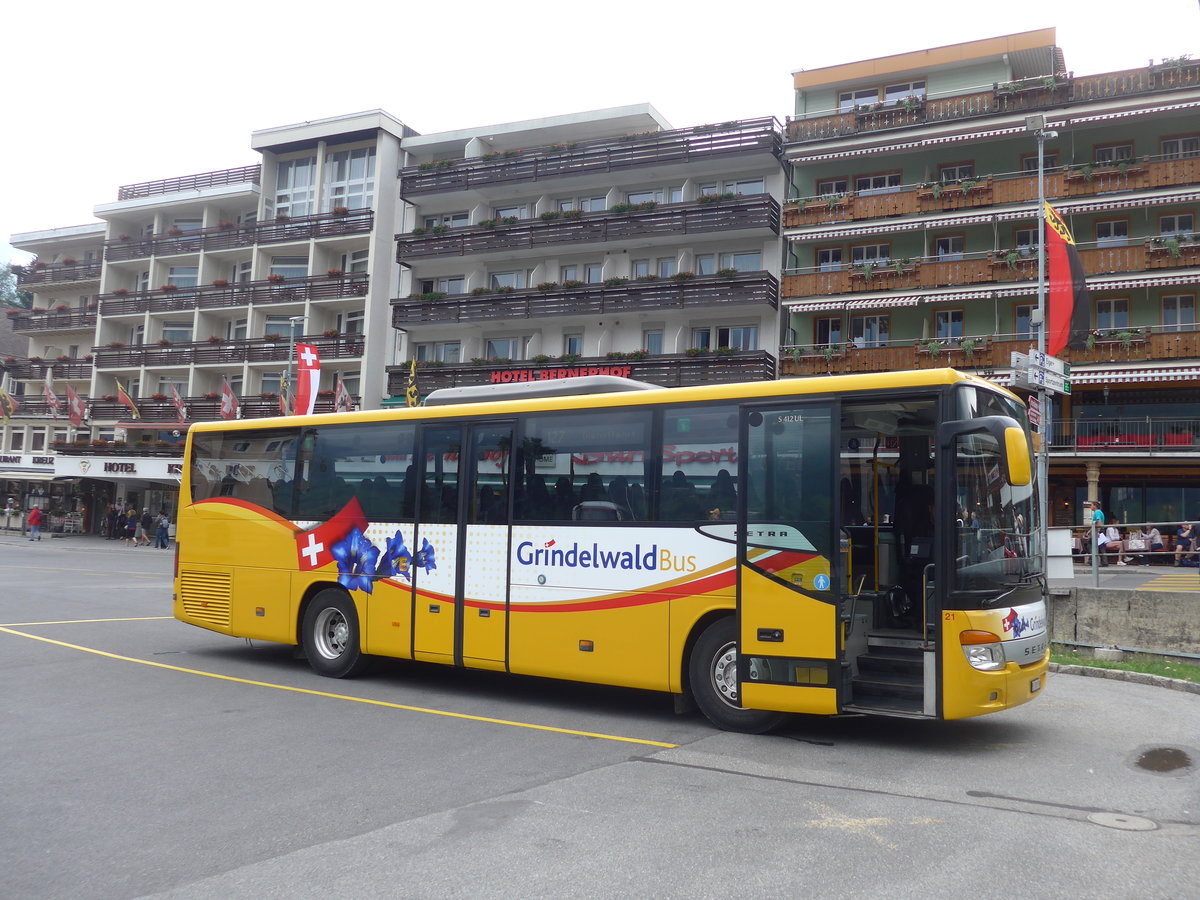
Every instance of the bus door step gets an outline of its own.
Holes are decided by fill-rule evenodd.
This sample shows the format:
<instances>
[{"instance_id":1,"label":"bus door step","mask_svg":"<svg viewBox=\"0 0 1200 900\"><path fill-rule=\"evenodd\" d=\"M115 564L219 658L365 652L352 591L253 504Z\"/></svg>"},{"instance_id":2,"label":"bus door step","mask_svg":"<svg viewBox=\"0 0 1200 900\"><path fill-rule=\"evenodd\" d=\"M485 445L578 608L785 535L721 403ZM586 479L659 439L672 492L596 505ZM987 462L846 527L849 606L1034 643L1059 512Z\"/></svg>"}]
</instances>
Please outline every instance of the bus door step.
<instances>
[{"instance_id":1,"label":"bus door step","mask_svg":"<svg viewBox=\"0 0 1200 900\"><path fill-rule=\"evenodd\" d=\"M871 640L878 636L873 633L868 639L868 652L857 657L857 673L852 680L852 703L855 707L921 714L923 709L924 689L924 664L923 641L918 637L880 634L878 642Z\"/></svg>"}]
</instances>

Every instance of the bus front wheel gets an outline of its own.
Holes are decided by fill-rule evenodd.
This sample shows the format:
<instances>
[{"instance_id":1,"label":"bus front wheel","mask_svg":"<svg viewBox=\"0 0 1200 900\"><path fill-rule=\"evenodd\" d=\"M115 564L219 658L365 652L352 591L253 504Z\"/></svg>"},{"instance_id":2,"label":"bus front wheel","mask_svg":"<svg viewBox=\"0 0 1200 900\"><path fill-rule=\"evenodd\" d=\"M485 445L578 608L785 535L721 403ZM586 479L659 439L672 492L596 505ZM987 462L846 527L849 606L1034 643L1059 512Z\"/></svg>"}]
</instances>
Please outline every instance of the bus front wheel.
<instances>
[{"instance_id":1,"label":"bus front wheel","mask_svg":"<svg viewBox=\"0 0 1200 900\"><path fill-rule=\"evenodd\" d=\"M709 625L702 633L693 648L689 662L689 678L692 693L699 708L712 723L724 730L755 734L766 732L783 721L783 714L768 711L744 709L739 704L737 672L737 624L733 617L725 617Z\"/></svg>"},{"instance_id":2,"label":"bus front wheel","mask_svg":"<svg viewBox=\"0 0 1200 900\"><path fill-rule=\"evenodd\" d=\"M304 652L313 670L323 676L340 678L357 676L367 669L370 660L361 652L358 619L354 603L346 593L335 589L326 589L318 593L307 606L303 618L301 635Z\"/></svg>"}]
</instances>

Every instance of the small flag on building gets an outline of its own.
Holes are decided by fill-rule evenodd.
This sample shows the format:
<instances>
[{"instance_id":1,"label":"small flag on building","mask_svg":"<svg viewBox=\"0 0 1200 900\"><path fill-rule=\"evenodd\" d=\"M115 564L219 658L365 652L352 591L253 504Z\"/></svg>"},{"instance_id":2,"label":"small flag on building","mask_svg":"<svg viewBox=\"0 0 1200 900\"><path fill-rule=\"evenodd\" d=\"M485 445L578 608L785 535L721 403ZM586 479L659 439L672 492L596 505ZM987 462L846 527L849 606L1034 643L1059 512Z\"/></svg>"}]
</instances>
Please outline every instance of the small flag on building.
<instances>
[{"instance_id":1,"label":"small flag on building","mask_svg":"<svg viewBox=\"0 0 1200 900\"><path fill-rule=\"evenodd\" d=\"M119 381L116 381L117 395L117 401L128 408L132 416L135 420L141 418L140 413L137 406L124 387Z\"/></svg>"},{"instance_id":2,"label":"small flag on building","mask_svg":"<svg viewBox=\"0 0 1200 900\"><path fill-rule=\"evenodd\" d=\"M70 423L77 428L82 426L86 416L87 410L85 402L80 398L68 383L66 390L68 416Z\"/></svg>"},{"instance_id":3,"label":"small flag on building","mask_svg":"<svg viewBox=\"0 0 1200 900\"><path fill-rule=\"evenodd\" d=\"M52 384L52 369L48 365L45 370L44 395L48 407L54 418L60 418L61 403L54 392Z\"/></svg>"},{"instance_id":4,"label":"small flag on building","mask_svg":"<svg viewBox=\"0 0 1200 900\"><path fill-rule=\"evenodd\" d=\"M1046 352L1054 357L1066 347L1077 349L1085 349L1091 314L1085 277L1081 261L1069 228L1055 209L1047 202L1044 209L1046 257L1047 261L1048 287L1046 317Z\"/></svg>"},{"instance_id":5,"label":"small flag on building","mask_svg":"<svg viewBox=\"0 0 1200 900\"><path fill-rule=\"evenodd\" d=\"M239 406L237 396L235 395L228 382L227 378L223 378L222 393L220 407L220 413L221 417L228 420L232 420L238 418Z\"/></svg>"},{"instance_id":6,"label":"small flag on building","mask_svg":"<svg viewBox=\"0 0 1200 900\"><path fill-rule=\"evenodd\" d=\"M411 363L405 394L406 398L406 405L409 407L414 407L418 405L418 393L417 376L416 372L417 368L417 363L414 358Z\"/></svg>"},{"instance_id":7,"label":"small flag on building","mask_svg":"<svg viewBox=\"0 0 1200 900\"><path fill-rule=\"evenodd\" d=\"M348 412L352 410L352 399L343 382L340 370L335 377L336 384L335 389L335 412Z\"/></svg>"},{"instance_id":8,"label":"small flag on building","mask_svg":"<svg viewBox=\"0 0 1200 900\"><path fill-rule=\"evenodd\" d=\"M288 372L280 379L279 404L279 409L280 415L290 415L292 412L292 396Z\"/></svg>"},{"instance_id":9,"label":"small flag on building","mask_svg":"<svg viewBox=\"0 0 1200 900\"><path fill-rule=\"evenodd\" d=\"M182 424L187 420L187 408L184 403L183 399L179 394L176 387L173 383L171 386L171 396L177 415L178 422Z\"/></svg>"},{"instance_id":10,"label":"small flag on building","mask_svg":"<svg viewBox=\"0 0 1200 900\"><path fill-rule=\"evenodd\" d=\"M14 415L19 403L11 394L0 388L0 415L6 423L12 415Z\"/></svg>"},{"instance_id":11,"label":"small flag on building","mask_svg":"<svg viewBox=\"0 0 1200 900\"><path fill-rule=\"evenodd\" d=\"M320 373L320 361L316 346L307 344L297 343L296 348L298 364L297 381L295 395L295 415L312 415L319 387Z\"/></svg>"}]
</instances>

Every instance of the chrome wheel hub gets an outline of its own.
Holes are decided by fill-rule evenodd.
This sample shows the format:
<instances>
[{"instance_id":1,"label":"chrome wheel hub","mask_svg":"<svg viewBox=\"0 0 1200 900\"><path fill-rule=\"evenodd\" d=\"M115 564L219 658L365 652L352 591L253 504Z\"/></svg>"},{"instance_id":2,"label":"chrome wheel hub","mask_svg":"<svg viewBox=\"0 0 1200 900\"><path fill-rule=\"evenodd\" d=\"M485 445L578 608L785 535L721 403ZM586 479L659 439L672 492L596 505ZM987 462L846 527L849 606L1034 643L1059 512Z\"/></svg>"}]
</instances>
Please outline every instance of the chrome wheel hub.
<instances>
[{"instance_id":1,"label":"chrome wheel hub","mask_svg":"<svg viewBox=\"0 0 1200 900\"><path fill-rule=\"evenodd\" d=\"M739 708L737 669L737 651L736 644L731 642L720 649L714 657L711 675L712 685L721 698L732 707Z\"/></svg>"}]
</instances>

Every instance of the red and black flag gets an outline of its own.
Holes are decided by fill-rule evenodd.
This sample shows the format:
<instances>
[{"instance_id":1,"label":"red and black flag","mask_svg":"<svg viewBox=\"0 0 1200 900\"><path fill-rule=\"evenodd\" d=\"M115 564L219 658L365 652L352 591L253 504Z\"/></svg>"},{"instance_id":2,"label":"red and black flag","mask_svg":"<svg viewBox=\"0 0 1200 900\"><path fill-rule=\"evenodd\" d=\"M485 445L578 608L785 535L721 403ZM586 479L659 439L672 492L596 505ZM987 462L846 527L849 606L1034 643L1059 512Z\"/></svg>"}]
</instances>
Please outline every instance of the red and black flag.
<instances>
[{"instance_id":1,"label":"red and black flag","mask_svg":"<svg viewBox=\"0 0 1200 900\"><path fill-rule=\"evenodd\" d=\"M1048 280L1046 350L1049 355L1056 356L1065 346L1076 350L1085 348L1091 317L1085 276L1075 243L1068 227L1056 210L1047 202L1044 209Z\"/></svg>"}]
</instances>

